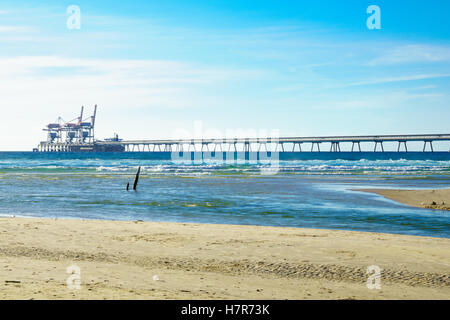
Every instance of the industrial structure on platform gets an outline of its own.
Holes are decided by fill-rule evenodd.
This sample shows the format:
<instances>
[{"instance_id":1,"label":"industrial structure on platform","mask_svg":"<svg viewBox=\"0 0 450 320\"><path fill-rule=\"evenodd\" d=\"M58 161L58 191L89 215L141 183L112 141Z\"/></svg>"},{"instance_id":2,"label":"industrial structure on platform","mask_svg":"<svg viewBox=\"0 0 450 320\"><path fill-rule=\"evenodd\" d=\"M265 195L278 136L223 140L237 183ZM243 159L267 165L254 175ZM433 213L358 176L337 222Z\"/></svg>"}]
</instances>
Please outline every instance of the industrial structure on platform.
<instances>
[{"instance_id":1,"label":"industrial structure on platform","mask_svg":"<svg viewBox=\"0 0 450 320\"><path fill-rule=\"evenodd\" d=\"M47 141L43 141L32 151L41 152L257 152L262 151L303 152L302 145L309 144L311 152L321 152L320 144L328 143L330 147L329 152L341 152L341 143L351 144L351 152L362 152L361 143L373 143L373 149L369 150L375 152L385 152L383 143L390 142L397 143L397 151L408 152L407 142L423 142L422 152L434 152L433 141L450 141L450 134L426 134L404 135L346 136L304 137L287 137L207 139L179 139L157 140L120 140L116 133L112 139L96 140L94 136L94 131L97 109L95 104L93 116L83 119L84 106L82 107L80 116L68 122L58 118L57 122L48 124L43 130L47 132Z\"/></svg>"},{"instance_id":2,"label":"industrial structure on platform","mask_svg":"<svg viewBox=\"0 0 450 320\"><path fill-rule=\"evenodd\" d=\"M95 140L95 123L97 111L97 104L94 107L93 115L85 118L83 118L84 106L82 106L80 115L74 119L67 122L60 117L59 116L56 122L48 124L43 130L47 132L47 141L41 142L37 148L33 149L33 151L49 152L81 152L85 151L104 152L120 152L124 151L124 147L119 144L108 144L107 141L116 142L120 141L116 134L114 138L101 141Z\"/></svg>"}]
</instances>

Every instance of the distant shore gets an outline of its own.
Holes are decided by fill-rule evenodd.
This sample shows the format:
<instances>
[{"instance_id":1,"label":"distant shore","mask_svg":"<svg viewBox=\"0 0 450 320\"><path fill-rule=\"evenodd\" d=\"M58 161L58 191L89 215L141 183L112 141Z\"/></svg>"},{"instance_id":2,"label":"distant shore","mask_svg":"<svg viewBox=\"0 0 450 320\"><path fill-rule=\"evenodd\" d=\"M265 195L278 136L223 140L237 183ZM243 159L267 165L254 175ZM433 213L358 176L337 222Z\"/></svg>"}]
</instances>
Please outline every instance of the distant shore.
<instances>
[{"instance_id":1,"label":"distant shore","mask_svg":"<svg viewBox=\"0 0 450 320\"><path fill-rule=\"evenodd\" d=\"M359 191L374 193L395 201L411 206L423 208L442 210L450 210L450 189L437 189L415 190L402 190L380 189L356 189Z\"/></svg>"},{"instance_id":2,"label":"distant shore","mask_svg":"<svg viewBox=\"0 0 450 320\"><path fill-rule=\"evenodd\" d=\"M254 226L143 222L139 221L112 221L29 218L0 218L0 299L450 299L450 239L361 232ZM378 266L381 270L381 289L368 289L368 266ZM66 270L71 266L70 272L80 270L80 289L69 288L66 283L75 284L74 279Z\"/></svg>"}]
</instances>

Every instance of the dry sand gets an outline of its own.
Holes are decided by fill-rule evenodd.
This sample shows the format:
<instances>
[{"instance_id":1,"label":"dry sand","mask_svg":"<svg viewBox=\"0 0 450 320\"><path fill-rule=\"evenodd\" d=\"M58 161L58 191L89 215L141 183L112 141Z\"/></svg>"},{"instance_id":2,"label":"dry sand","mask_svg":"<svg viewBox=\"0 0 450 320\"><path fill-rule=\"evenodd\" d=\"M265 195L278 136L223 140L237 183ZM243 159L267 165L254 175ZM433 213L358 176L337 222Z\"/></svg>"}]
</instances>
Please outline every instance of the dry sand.
<instances>
[{"instance_id":1,"label":"dry sand","mask_svg":"<svg viewBox=\"0 0 450 320\"><path fill-rule=\"evenodd\" d=\"M21 218L0 218L0 299L450 299L450 239L343 231L247 226L74 220ZM366 269L371 265L378 265L381 269L381 289L368 289ZM69 265L77 265L81 271L81 289L69 289L66 284L69 274L65 272Z\"/></svg>"},{"instance_id":2,"label":"dry sand","mask_svg":"<svg viewBox=\"0 0 450 320\"><path fill-rule=\"evenodd\" d=\"M374 193L381 195L387 198L410 206L426 208L431 209L446 210L450 210L450 189L444 189L404 190L382 189L359 189L356 191L362 191Z\"/></svg>"}]
</instances>

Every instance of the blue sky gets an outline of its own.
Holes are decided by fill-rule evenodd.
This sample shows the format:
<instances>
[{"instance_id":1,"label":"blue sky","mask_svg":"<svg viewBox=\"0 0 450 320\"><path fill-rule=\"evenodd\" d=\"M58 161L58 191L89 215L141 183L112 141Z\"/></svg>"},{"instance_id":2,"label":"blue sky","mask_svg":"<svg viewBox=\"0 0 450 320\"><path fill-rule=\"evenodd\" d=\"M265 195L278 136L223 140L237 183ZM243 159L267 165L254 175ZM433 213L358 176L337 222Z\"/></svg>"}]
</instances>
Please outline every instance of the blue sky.
<instances>
[{"instance_id":1,"label":"blue sky","mask_svg":"<svg viewBox=\"0 0 450 320\"><path fill-rule=\"evenodd\" d=\"M0 150L30 149L45 137L41 127L60 116L68 120L76 117L82 104L89 113L94 103L99 105L97 136L106 137L117 131L123 138L172 138L182 131L194 133L194 122L201 121L203 128L224 136L227 130L279 130L281 136L293 136L416 133L448 133L450 76L449 1L227 1L0 1L0 85L1 107L5 121L0 129ZM366 27L367 7L374 4L381 8L381 30L370 30ZM81 11L81 29L69 30L66 25L68 17L66 10L69 5L77 5Z\"/></svg>"}]
</instances>

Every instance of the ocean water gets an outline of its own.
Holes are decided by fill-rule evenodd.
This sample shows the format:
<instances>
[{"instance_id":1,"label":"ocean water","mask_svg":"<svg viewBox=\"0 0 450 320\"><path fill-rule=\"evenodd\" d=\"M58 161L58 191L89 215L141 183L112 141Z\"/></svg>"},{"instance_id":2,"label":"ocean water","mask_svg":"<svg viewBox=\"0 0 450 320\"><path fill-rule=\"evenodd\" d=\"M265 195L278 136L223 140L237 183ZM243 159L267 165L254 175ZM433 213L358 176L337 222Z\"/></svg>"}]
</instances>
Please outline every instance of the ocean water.
<instances>
[{"instance_id":1,"label":"ocean water","mask_svg":"<svg viewBox=\"0 0 450 320\"><path fill-rule=\"evenodd\" d=\"M199 163L173 163L168 153L59 153L3 152L0 156L0 216L12 216L158 221L258 225L349 230L443 237L450 238L450 212L409 207L386 199L380 196L353 190L364 188L450 188L450 158L448 153L437 153L432 157L419 153L395 153L395 157L371 153L361 153L343 157L348 159L335 159L337 155L306 153L296 157L289 153L281 154L277 172L269 175L262 174L265 164L226 163L206 160ZM137 191L125 191L127 182L132 184L138 165L143 168Z\"/></svg>"}]
</instances>

